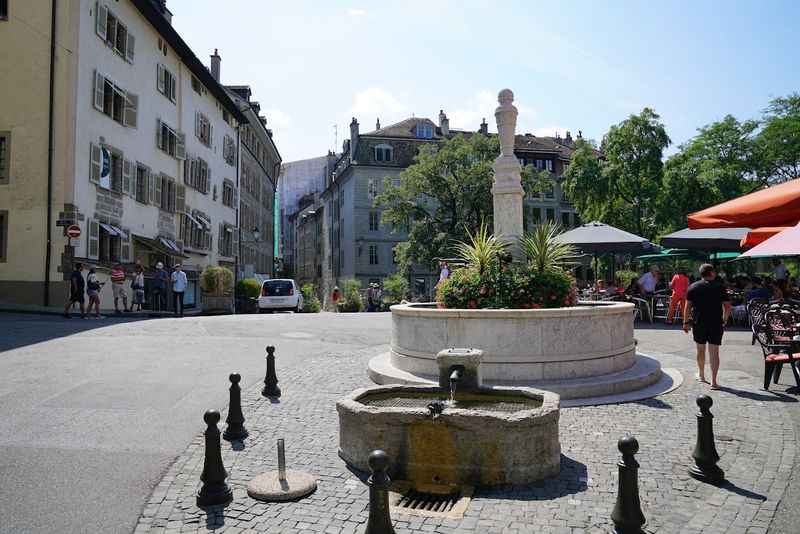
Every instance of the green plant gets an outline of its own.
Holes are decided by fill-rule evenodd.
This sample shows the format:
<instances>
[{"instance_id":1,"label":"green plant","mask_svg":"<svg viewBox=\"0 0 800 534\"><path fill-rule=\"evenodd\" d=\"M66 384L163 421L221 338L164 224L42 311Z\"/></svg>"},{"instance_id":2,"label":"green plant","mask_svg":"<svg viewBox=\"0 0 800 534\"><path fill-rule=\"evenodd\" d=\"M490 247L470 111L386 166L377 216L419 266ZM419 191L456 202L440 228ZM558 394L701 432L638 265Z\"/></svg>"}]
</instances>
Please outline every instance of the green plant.
<instances>
[{"instance_id":1,"label":"green plant","mask_svg":"<svg viewBox=\"0 0 800 534\"><path fill-rule=\"evenodd\" d=\"M341 290L342 295L337 305L338 310L342 312L360 312L363 308L363 302L359 291L361 287L361 282L353 278L342 281Z\"/></svg>"},{"instance_id":2,"label":"green plant","mask_svg":"<svg viewBox=\"0 0 800 534\"><path fill-rule=\"evenodd\" d=\"M507 244L502 241L500 236L496 236L489 233L488 226L484 220L474 234L468 231L469 243L465 242L457 242L456 247L457 255L471 267L475 269L480 273L485 273L499 265L501 257L507 248Z\"/></svg>"},{"instance_id":3,"label":"green plant","mask_svg":"<svg viewBox=\"0 0 800 534\"><path fill-rule=\"evenodd\" d=\"M303 307L302 311L305 313L318 313L321 309L321 303L316 294L316 289L314 285L310 283L306 283L301 288L301 293L303 297Z\"/></svg>"},{"instance_id":4,"label":"green plant","mask_svg":"<svg viewBox=\"0 0 800 534\"><path fill-rule=\"evenodd\" d=\"M632 280L640 278L638 272L627 270L618 270L615 274L625 288L628 286Z\"/></svg>"},{"instance_id":5,"label":"green plant","mask_svg":"<svg viewBox=\"0 0 800 534\"><path fill-rule=\"evenodd\" d=\"M560 226L552 222L536 226L534 230L520 239L520 245L532 270L538 272L547 272L561 269L567 259L576 254L575 248L570 244L557 242L556 238L560 232Z\"/></svg>"},{"instance_id":6,"label":"green plant","mask_svg":"<svg viewBox=\"0 0 800 534\"><path fill-rule=\"evenodd\" d=\"M203 291L210 296L230 296L233 289L233 284L234 276L232 271L224 267L218 266L208 266L202 272L200 278L200 284Z\"/></svg>"},{"instance_id":7,"label":"green plant","mask_svg":"<svg viewBox=\"0 0 800 534\"><path fill-rule=\"evenodd\" d=\"M256 298L260 296L261 290L261 284L253 278L240 279L236 284L236 288L235 293L238 298Z\"/></svg>"},{"instance_id":8,"label":"green plant","mask_svg":"<svg viewBox=\"0 0 800 534\"><path fill-rule=\"evenodd\" d=\"M409 291L409 284L407 279L398 273L396 273L386 277L383 281L383 285L384 301L391 303L396 303L401 301Z\"/></svg>"}]
</instances>

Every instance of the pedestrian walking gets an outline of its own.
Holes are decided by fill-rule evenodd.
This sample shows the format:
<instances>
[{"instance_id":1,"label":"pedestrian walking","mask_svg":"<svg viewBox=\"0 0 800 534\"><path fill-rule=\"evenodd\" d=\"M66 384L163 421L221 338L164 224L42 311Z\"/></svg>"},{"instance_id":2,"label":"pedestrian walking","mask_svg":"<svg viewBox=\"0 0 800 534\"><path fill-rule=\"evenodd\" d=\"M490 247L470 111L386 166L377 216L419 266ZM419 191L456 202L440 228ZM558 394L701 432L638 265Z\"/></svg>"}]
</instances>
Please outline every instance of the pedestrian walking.
<instances>
[{"instance_id":1,"label":"pedestrian walking","mask_svg":"<svg viewBox=\"0 0 800 534\"><path fill-rule=\"evenodd\" d=\"M331 297L332 300L334 305L334 311L338 313L338 303L340 299L341 295L338 286L334 286Z\"/></svg>"},{"instance_id":2,"label":"pedestrian walking","mask_svg":"<svg viewBox=\"0 0 800 534\"><path fill-rule=\"evenodd\" d=\"M103 284L98 279L95 267L91 265L86 279L86 283L88 299L88 305L87 314L91 314L93 306L95 310L95 318L100 319L100 314L99 310L100 302L100 294Z\"/></svg>"},{"instance_id":3,"label":"pedestrian walking","mask_svg":"<svg viewBox=\"0 0 800 534\"><path fill-rule=\"evenodd\" d=\"M74 266L73 270L70 276L70 294L67 302L64 308L64 318L71 318L70 309L74 303L79 303L81 315L81 318L86 318L85 301L85 281L82 273L84 265L78 261Z\"/></svg>"},{"instance_id":4,"label":"pedestrian walking","mask_svg":"<svg viewBox=\"0 0 800 534\"><path fill-rule=\"evenodd\" d=\"M673 324L674 315L676 310L682 310L685 306L686 296L689 285L689 280L684 269L679 269L677 273L674 275L669 284L672 291L666 324Z\"/></svg>"},{"instance_id":5,"label":"pedestrian walking","mask_svg":"<svg viewBox=\"0 0 800 534\"><path fill-rule=\"evenodd\" d=\"M154 275L153 290L153 307L154 311L165 311L166 305L166 296L168 275L164 268L163 263L160 261L156 263L156 267Z\"/></svg>"},{"instance_id":6,"label":"pedestrian walking","mask_svg":"<svg viewBox=\"0 0 800 534\"><path fill-rule=\"evenodd\" d=\"M777 281L784 280L788 280L789 276L788 270L781 260L777 258L772 260L773 268L772 270L774 279Z\"/></svg>"},{"instance_id":7,"label":"pedestrian walking","mask_svg":"<svg viewBox=\"0 0 800 534\"><path fill-rule=\"evenodd\" d=\"M375 284L371 283L368 288L366 293L367 299L367 312L375 312L375 302L374 298L375 292Z\"/></svg>"},{"instance_id":8,"label":"pedestrian walking","mask_svg":"<svg viewBox=\"0 0 800 534\"><path fill-rule=\"evenodd\" d=\"M123 300L123 309L125 312L129 312L127 294L124 285L126 277L125 271L122 265L118 263L113 268L110 275L114 301L115 313L120 315L119 300Z\"/></svg>"},{"instance_id":9,"label":"pedestrian walking","mask_svg":"<svg viewBox=\"0 0 800 534\"><path fill-rule=\"evenodd\" d=\"M731 303L727 293L720 281L716 279L716 273L714 267L710 264L703 264L699 271L702 279L690 285L687 292L683 323L683 329L687 334L691 328L696 346L696 355L698 370L697 379L702 382L706 382L705 375L705 363L706 345L710 356L711 378L711 389L719 389L717 376L720 365L719 348L721 344L725 325L731 313Z\"/></svg>"},{"instance_id":10,"label":"pedestrian walking","mask_svg":"<svg viewBox=\"0 0 800 534\"><path fill-rule=\"evenodd\" d=\"M183 317L184 313L184 293L188 283L187 277L181 268L181 264L177 263L174 267L174 270L171 276L173 299L174 313L179 317Z\"/></svg>"},{"instance_id":11,"label":"pedestrian walking","mask_svg":"<svg viewBox=\"0 0 800 534\"><path fill-rule=\"evenodd\" d=\"M142 265L136 265L134 275L131 283L131 287L133 294L133 302L131 308L132 312L134 306L138 306L137 311L141 311L145 300L144 271Z\"/></svg>"}]
</instances>

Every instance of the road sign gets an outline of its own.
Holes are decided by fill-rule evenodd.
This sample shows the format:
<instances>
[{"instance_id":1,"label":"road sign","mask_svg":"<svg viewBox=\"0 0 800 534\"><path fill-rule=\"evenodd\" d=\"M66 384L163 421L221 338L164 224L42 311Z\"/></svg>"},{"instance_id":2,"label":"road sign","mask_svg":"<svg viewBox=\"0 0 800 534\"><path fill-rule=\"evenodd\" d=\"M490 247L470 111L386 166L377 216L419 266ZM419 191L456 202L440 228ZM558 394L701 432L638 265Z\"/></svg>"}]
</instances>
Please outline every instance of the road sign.
<instances>
[{"instance_id":1,"label":"road sign","mask_svg":"<svg viewBox=\"0 0 800 534\"><path fill-rule=\"evenodd\" d=\"M75 225L71 225L66 229L66 233L69 238L76 238L80 237L81 233L81 230L79 226Z\"/></svg>"},{"instance_id":2,"label":"road sign","mask_svg":"<svg viewBox=\"0 0 800 534\"><path fill-rule=\"evenodd\" d=\"M73 220L69 219L57 219L56 224L57 227L67 227L73 224Z\"/></svg>"}]
</instances>

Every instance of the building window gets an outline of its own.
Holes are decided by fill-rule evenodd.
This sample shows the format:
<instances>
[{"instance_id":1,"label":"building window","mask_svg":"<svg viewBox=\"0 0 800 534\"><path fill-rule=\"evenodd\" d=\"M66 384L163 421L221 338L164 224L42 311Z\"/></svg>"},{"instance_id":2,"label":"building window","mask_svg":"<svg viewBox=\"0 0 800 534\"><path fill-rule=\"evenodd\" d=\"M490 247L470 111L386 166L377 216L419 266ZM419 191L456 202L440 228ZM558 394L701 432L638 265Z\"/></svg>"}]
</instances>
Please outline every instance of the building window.
<instances>
[{"instance_id":1,"label":"building window","mask_svg":"<svg viewBox=\"0 0 800 534\"><path fill-rule=\"evenodd\" d=\"M176 90L177 86L175 77L165 66L159 63L157 66L157 88L159 92L168 98L171 102L176 103Z\"/></svg>"},{"instance_id":2,"label":"building window","mask_svg":"<svg viewBox=\"0 0 800 534\"><path fill-rule=\"evenodd\" d=\"M226 134L224 137L223 146L223 157L228 165L234 166L236 161L236 147L235 142L232 137L231 137Z\"/></svg>"},{"instance_id":3,"label":"building window","mask_svg":"<svg viewBox=\"0 0 800 534\"><path fill-rule=\"evenodd\" d=\"M0 184L8 184L10 179L10 149L11 133L7 131L5 132L0 132Z\"/></svg>"},{"instance_id":4,"label":"building window","mask_svg":"<svg viewBox=\"0 0 800 534\"><path fill-rule=\"evenodd\" d=\"M370 200L374 200L378 195L378 181L374 178L370 178L368 182L368 195Z\"/></svg>"},{"instance_id":5,"label":"building window","mask_svg":"<svg viewBox=\"0 0 800 534\"><path fill-rule=\"evenodd\" d=\"M159 119L157 121L157 147L166 153L178 159L185 160L185 134L178 132Z\"/></svg>"},{"instance_id":6,"label":"building window","mask_svg":"<svg viewBox=\"0 0 800 534\"><path fill-rule=\"evenodd\" d=\"M431 139L433 136L433 127L429 124L425 123L421 123L416 125L416 137L423 139Z\"/></svg>"},{"instance_id":7,"label":"building window","mask_svg":"<svg viewBox=\"0 0 800 534\"><path fill-rule=\"evenodd\" d=\"M211 172L207 162L201 158L189 158L184 161L184 183L197 190L205 194L209 194L210 180Z\"/></svg>"},{"instance_id":8,"label":"building window","mask_svg":"<svg viewBox=\"0 0 800 534\"><path fill-rule=\"evenodd\" d=\"M8 225L8 211L0 211L0 263L4 263L7 262L7 257Z\"/></svg>"},{"instance_id":9,"label":"building window","mask_svg":"<svg viewBox=\"0 0 800 534\"><path fill-rule=\"evenodd\" d=\"M212 126L208 118L203 114L199 112L196 112L195 131L195 135L203 144L210 147L212 142Z\"/></svg>"},{"instance_id":10,"label":"building window","mask_svg":"<svg viewBox=\"0 0 800 534\"><path fill-rule=\"evenodd\" d=\"M227 223L220 223L219 228L219 235L218 246L220 255L230 257L234 256L234 236L235 228Z\"/></svg>"},{"instance_id":11,"label":"building window","mask_svg":"<svg viewBox=\"0 0 800 534\"><path fill-rule=\"evenodd\" d=\"M136 167L135 188L135 197L136 201L144 204L148 203L149 192L150 170L145 166L138 163Z\"/></svg>"},{"instance_id":12,"label":"building window","mask_svg":"<svg viewBox=\"0 0 800 534\"><path fill-rule=\"evenodd\" d=\"M0 20L8 20L8 0L0 0Z\"/></svg>"},{"instance_id":13,"label":"building window","mask_svg":"<svg viewBox=\"0 0 800 534\"><path fill-rule=\"evenodd\" d=\"M96 13L96 32L99 37L105 41L106 45L114 50L127 61L133 62L134 57L135 39L133 35L128 31L127 26L122 23L104 4L98 3Z\"/></svg>"},{"instance_id":14,"label":"building window","mask_svg":"<svg viewBox=\"0 0 800 534\"><path fill-rule=\"evenodd\" d=\"M378 250L378 246L374 244L369 245L369 265L378 265L379 263Z\"/></svg>"},{"instance_id":15,"label":"building window","mask_svg":"<svg viewBox=\"0 0 800 534\"><path fill-rule=\"evenodd\" d=\"M95 70L94 75L94 84L93 105L99 111L105 114L123 126L137 127L138 100L138 96L132 93L126 91Z\"/></svg>"},{"instance_id":16,"label":"building window","mask_svg":"<svg viewBox=\"0 0 800 534\"><path fill-rule=\"evenodd\" d=\"M203 87L201 83L196 77L192 76L192 78L191 82L192 88L197 94L202 95L203 93Z\"/></svg>"},{"instance_id":17,"label":"building window","mask_svg":"<svg viewBox=\"0 0 800 534\"><path fill-rule=\"evenodd\" d=\"M114 262L120 260L121 237L116 227L106 224L100 223L99 246L99 254L98 259L101 261Z\"/></svg>"},{"instance_id":18,"label":"building window","mask_svg":"<svg viewBox=\"0 0 800 534\"><path fill-rule=\"evenodd\" d=\"M545 198L549 199L553 199L554 197L554 188L553 184L549 184L545 190Z\"/></svg>"},{"instance_id":19,"label":"building window","mask_svg":"<svg viewBox=\"0 0 800 534\"><path fill-rule=\"evenodd\" d=\"M90 182L94 183L101 188L115 191L119 193L125 192L131 194L131 179L132 165L130 161L123 159L122 153L113 149L93 144L90 144Z\"/></svg>"},{"instance_id":20,"label":"building window","mask_svg":"<svg viewBox=\"0 0 800 534\"><path fill-rule=\"evenodd\" d=\"M548 208L546 211L547 217L547 221L551 223L555 221L555 212L553 208Z\"/></svg>"},{"instance_id":21,"label":"building window","mask_svg":"<svg viewBox=\"0 0 800 534\"><path fill-rule=\"evenodd\" d=\"M235 208L236 203L235 194L235 188L232 182L228 180L223 181L223 186L222 201L223 205L227 206L231 208Z\"/></svg>"},{"instance_id":22,"label":"building window","mask_svg":"<svg viewBox=\"0 0 800 534\"><path fill-rule=\"evenodd\" d=\"M533 207L531 211L532 217L532 224L537 225L541 223L541 208L537 207Z\"/></svg>"},{"instance_id":23,"label":"building window","mask_svg":"<svg viewBox=\"0 0 800 534\"><path fill-rule=\"evenodd\" d=\"M392 162L392 147L385 145L380 145L375 148L375 160L378 162Z\"/></svg>"},{"instance_id":24,"label":"building window","mask_svg":"<svg viewBox=\"0 0 800 534\"><path fill-rule=\"evenodd\" d=\"M380 213L377 211L369 211L369 231L378 231L379 229Z\"/></svg>"},{"instance_id":25,"label":"building window","mask_svg":"<svg viewBox=\"0 0 800 534\"><path fill-rule=\"evenodd\" d=\"M163 210L171 213L175 213L177 205L177 193L178 189L174 179L162 174L157 178L156 187L156 204Z\"/></svg>"},{"instance_id":26,"label":"building window","mask_svg":"<svg viewBox=\"0 0 800 534\"><path fill-rule=\"evenodd\" d=\"M545 166L547 171L553 172L554 168L554 164L553 160L545 160Z\"/></svg>"},{"instance_id":27,"label":"building window","mask_svg":"<svg viewBox=\"0 0 800 534\"><path fill-rule=\"evenodd\" d=\"M567 212L562 212L561 215L561 223L564 228L569 228L570 226L570 214Z\"/></svg>"}]
</instances>

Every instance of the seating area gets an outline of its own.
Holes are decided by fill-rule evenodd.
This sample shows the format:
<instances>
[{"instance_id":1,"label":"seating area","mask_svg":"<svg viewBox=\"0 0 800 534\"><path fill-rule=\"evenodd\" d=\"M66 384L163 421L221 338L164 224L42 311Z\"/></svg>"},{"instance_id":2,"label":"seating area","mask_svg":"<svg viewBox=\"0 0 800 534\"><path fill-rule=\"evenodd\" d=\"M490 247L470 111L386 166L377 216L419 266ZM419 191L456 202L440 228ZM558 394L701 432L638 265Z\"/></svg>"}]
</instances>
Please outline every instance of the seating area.
<instances>
[{"instance_id":1,"label":"seating area","mask_svg":"<svg viewBox=\"0 0 800 534\"><path fill-rule=\"evenodd\" d=\"M747 304L748 315L753 333L752 344L758 343L762 350L764 361L764 389L769 390L770 380L777 384L784 364L789 364L795 379L796 385L795 390L800 390L800 373L798 367L800 363L800 303L792 301L770 304L765 299L754 299Z\"/></svg>"}]
</instances>

